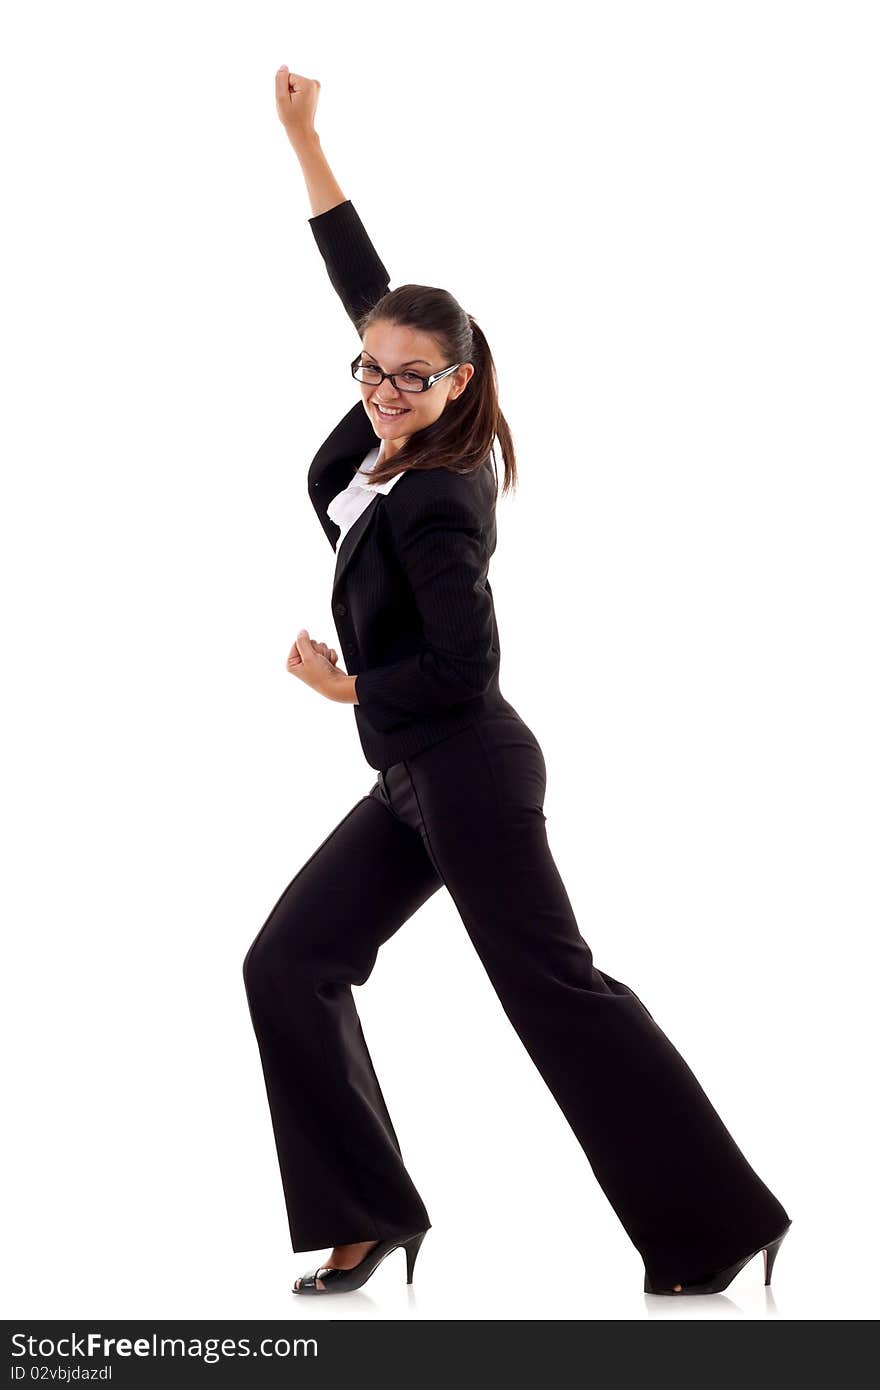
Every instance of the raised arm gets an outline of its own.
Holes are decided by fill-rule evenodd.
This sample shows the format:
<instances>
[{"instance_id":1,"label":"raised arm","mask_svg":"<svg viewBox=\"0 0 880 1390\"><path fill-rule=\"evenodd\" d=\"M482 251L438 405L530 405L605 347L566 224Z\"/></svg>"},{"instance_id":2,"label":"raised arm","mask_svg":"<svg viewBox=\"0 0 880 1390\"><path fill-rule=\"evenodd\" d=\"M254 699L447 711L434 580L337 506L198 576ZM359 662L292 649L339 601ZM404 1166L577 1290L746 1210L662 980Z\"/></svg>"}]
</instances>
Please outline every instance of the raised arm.
<instances>
[{"instance_id":1,"label":"raised arm","mask_svg":"<svg viewBox=\"0 0 880 1390\"><path fill-rule=\"evenodd\" d=\"M346 199L324 155L314 121L320 89L319 81L291 73L283 65L276 75L276 105L278 113L302 169L313 214L309 222L330 279L348 315L357 328L360 319L389 288L389 275L371 242L351 201Z\"/></svg>"}]
</instances>

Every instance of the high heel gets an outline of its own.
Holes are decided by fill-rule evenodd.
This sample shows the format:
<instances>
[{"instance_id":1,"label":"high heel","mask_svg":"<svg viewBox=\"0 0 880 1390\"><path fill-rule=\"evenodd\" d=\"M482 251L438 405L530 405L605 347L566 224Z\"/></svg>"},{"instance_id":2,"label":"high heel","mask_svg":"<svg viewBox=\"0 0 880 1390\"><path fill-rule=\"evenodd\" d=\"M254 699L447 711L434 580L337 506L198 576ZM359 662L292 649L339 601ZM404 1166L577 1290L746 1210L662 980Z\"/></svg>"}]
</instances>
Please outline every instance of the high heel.
<instances>
[{"instance_id":1,"label":"high heel","mask_svg":"<svg viewBox=\"0 0 880 1390\"><path fill-rule=\"evenodd\" d=\"M411 1285L416 1257L426 1234L427 1229L403 1238L391 1237L378 1241L355 1266L346 1269L330 1266L322 1266L310 1274L301 1277L299 1288L295 1287L291 1291L298 1294L344 1293L358 1289L367 1281L384 1258L397 1248L403 1248L406 1253L406 1282ZM317 1286L318 1278L325 1285L321 1290Z\"/></svg>"},{"instance_id":2,"label":"high heel","mask_svg":"<svg viewBox=\"0 0 880 1390\"><path fill-rule=\"evenodd\" d=\"M782 1242L791 1224L789 1220L780 1234L774 1239L727 1267L704 1279L688 1282L672 1287L654 1287L647 1271L645 1272L644 1292L662 1295L699 1294L710 1294L724 1291L733 1279L758 1252L763 1250L764 1260L765 1286L770 1284L774 1263Z\"/></svg>"},{"instance_id":3,"label":"high heel","mask_svg":"<svg viewBox=\"0 0 880 1390\"><path fill-rule=\"evenodd\" d=\"M405 1244L407 1272L406 1279L407 1284L411 1284L416 1258L427 1231L424 1231L409 1239Z\"/></svg>"}]
</instances>

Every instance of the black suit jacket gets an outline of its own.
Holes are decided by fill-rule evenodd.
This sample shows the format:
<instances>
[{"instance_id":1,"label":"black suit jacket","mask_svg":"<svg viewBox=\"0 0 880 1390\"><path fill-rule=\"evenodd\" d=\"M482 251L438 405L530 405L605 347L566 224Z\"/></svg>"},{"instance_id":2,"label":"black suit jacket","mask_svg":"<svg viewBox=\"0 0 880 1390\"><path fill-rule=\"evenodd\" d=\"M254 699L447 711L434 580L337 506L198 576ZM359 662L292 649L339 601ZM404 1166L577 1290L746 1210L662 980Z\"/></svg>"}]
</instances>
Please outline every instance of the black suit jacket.
<instances>
[{"instance_id":1,"label":"black suit jacket","mask_svg":"<svg viewBox=\"0 0 880 1390\"><path fill-rule=\"evenodd\" d=\"M467 477L442 469L405 472L388 493L378 493L340 541L340 529L326 514L327 503L345 487L378 438L360 399L320 446L308 470L308 489L320 523L337 555L331 598L333 618L347 672L356 675L354 712L363 752L370 767L383 770L464 728L478 712L504 711L517 716L499 689L500 644L487 568L496 543L494 471L490 459ZM332 283L353 323L389 289L389 277L350 199L308 220Z\"/></svg>"}]
</instances>

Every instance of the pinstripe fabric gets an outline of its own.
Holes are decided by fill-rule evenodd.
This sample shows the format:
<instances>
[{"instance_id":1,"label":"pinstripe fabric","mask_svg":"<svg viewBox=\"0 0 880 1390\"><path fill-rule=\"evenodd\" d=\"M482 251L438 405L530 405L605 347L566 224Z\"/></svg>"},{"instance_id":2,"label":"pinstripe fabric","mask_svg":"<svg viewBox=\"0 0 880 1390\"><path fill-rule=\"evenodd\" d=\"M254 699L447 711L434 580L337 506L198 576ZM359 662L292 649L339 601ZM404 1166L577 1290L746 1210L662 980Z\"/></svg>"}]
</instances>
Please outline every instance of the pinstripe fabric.
<instances>
[{"instance_id":1,"label":"pinstripe fabric","mask_svg":"<svg viewBox=\"0 0 880 1390\"><path fill-rule=\"evenodd\" d=\"M378 496L342 537L326 510L378 439L359 399L321 446L308 468L309 496L337 557L331 595L333 617L347 673L357 675L355 721L368 765L381 771L466 727L476 714L491 712L517 713L502 695L499 687L500 643L488 571L496 541L494 469L489 459L474 473L463 477L443 469L403 473L392 490ZM308 220L331 282L353 322L389 289L389 278L350 199Z\"/></svg>"}]
</instances>

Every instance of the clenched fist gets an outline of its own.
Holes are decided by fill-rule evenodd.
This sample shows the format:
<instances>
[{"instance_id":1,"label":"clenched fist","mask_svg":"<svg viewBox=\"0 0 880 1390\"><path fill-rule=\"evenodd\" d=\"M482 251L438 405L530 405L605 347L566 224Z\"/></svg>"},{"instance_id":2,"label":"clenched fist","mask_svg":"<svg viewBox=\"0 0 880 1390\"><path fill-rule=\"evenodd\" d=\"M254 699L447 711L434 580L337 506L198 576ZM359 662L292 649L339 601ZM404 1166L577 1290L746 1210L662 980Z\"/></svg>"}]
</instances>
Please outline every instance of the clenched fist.
<instances>
[{"instance_id":1,"label":"clenched fist","mask_svg":"<svg viewBox=\"0 0 880 1390\"><path fill-rule=\"evenodd\" d=\"M318 642L313 639L308 638L313 650L327 658L334 666L338 661L338 655L334 649L329 647L326 643ZM288 658L288 669L302 662L302 657L295 642ZM305 629L298 636L308 636Z\"/></svg>"},{"instance_id":2,"label":"clenched fist","mask_svg":"<svg viewBox=\"0 0 880 1390\"><path fill-rule=\"evenodd\" d=\"M324 697L340 703L357 703L354 690L355 678L337 670L338 654L325 643L312 640L305 628L298 633L287 660L287 670Z\"/></svg>"},{"instance_id":3,"label":"clenched fist","mask_svg":"<svg viewBox=\"0 0 880 1390\"><path fill-rule=\"evenodd\" d=\"M279 118L292 141L314 132L315 113L320 93L320 82L316 80L289 71L283 64L276 73L275 85L276 107Z\"/></svg>"}]
</instances>

